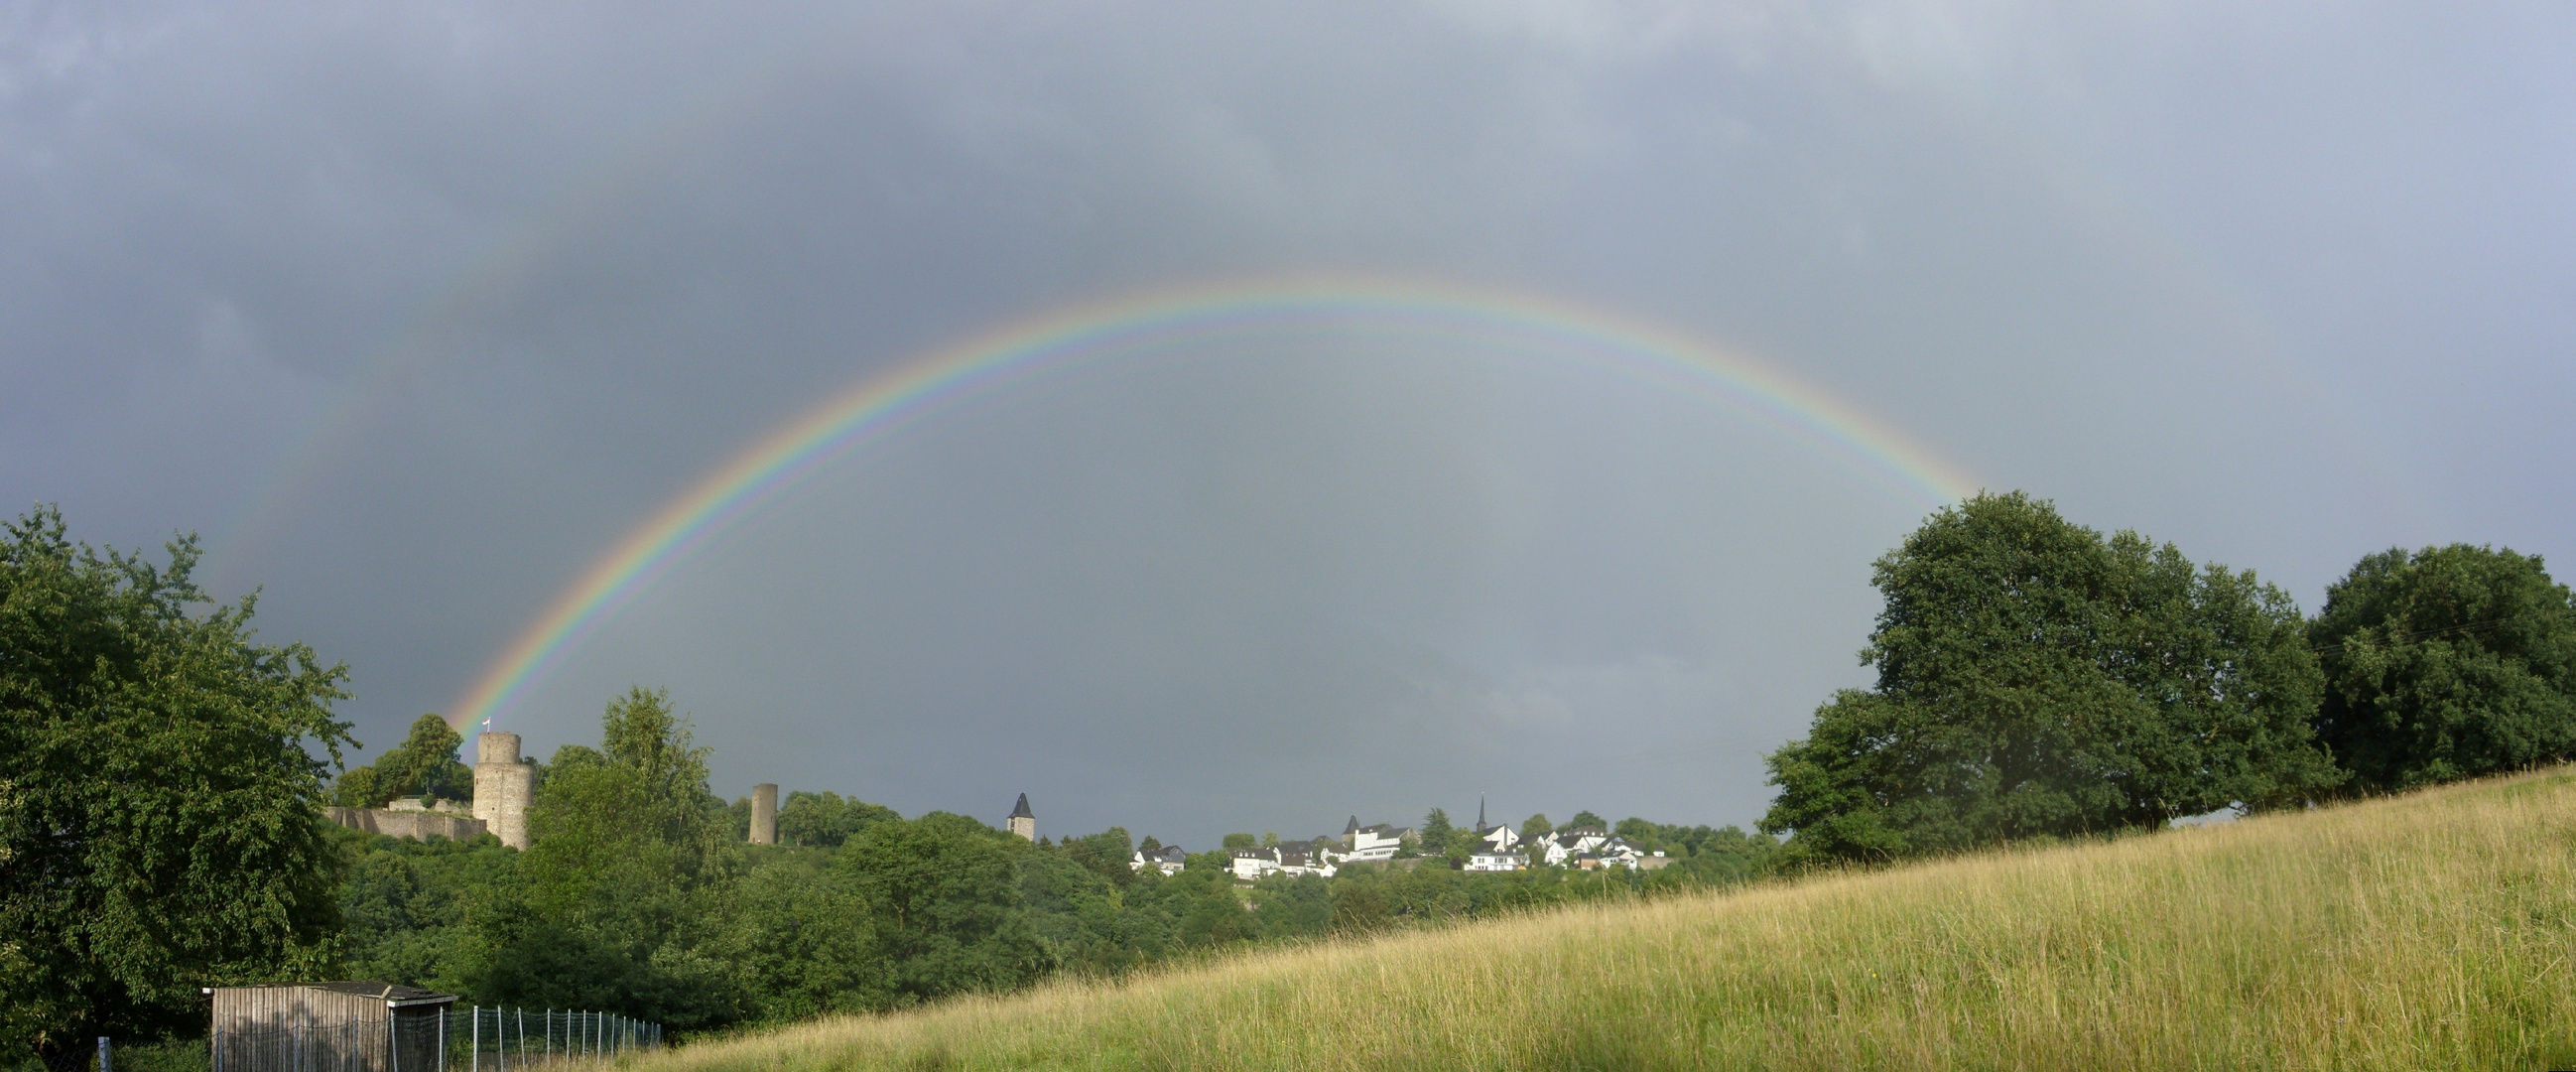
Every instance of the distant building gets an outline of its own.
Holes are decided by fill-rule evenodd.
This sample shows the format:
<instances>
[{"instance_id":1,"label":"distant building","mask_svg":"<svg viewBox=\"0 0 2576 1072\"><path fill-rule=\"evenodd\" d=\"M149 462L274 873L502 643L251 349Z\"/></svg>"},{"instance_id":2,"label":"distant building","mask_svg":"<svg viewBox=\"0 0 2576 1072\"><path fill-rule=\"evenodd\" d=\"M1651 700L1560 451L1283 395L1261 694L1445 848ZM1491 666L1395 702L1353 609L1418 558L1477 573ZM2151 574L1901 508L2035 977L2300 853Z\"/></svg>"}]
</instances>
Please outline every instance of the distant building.
<instances>
[{"instance_id":1,"label":"distant building","mask_svg":"<svg viewBox=\"0 0 2576 1072\"><path fill-rule=\"evenodd\" d=\"M1232 872L1241 881L1254 881L1269 874L1334 876L1337 868L1307 848L1293 845L1258 848L1242 848L1230 850Z\"/></svg>"},{"instance_id":2,"label":"distant building","mask_svg":"<svg viewBox=\"0 0 2576 1072\"><path fill-rule=\"evenodd\" d=\"M1187 854L1179 845L1164 845L1150 854L1140 849L1135 853L1131 861L1131 870L1140 871L1149 866L1153 866L1167 876L1177 874L1185 868Z\"/></svg>"},{"instance_id":3,"label":"distant building","mask_svg":"<svg viewBox=\"0 0 2576 1072\"><path fill-rule=\"evenodd\" d=\"M1495 853L1504 853L1518 845L1521 840L1517 832L1508 826L1500 826L1489 824L1486 819L1485 800L1480 793L1479 810L1476 827L1471 835L1485 847Z\"/></svg>"},{"instance_id":4,"label":"distant building","mask_svg":"<svg viewBox=\"0 0 2576 1072\"><path fill-rule=\"evenodd\" d=\"M1358 824L1354 814L1350 819L1343 836L1346 853L1345 859L1351 862L1369 862L1391 860L1399 848L1408 843L1418 843L1419 835L1415 830L1382 823L1364 827Z\"/></svg>"},{"instance_id":5,"label":"distant building","mask_svg":"<svg viewBox=\"0 0 2576 1072\"><path fill-rule=\"evenodd\" d=\"M1588 870L1606 866L1637 868L1646 854L1628 841L1601 828L1588 826L1563 829L1533 842L1532 862L1552 866L1570 866Z\"/></svg>"},{"instance_id":6,"label":"distant building","mask_svg":"<svg viewBox=\"0 0 2576 1072\"><path fill-rule=\"evenodd\" d=\"M434 835L456 841L471 840L487 831L487 823L471 816L465 807L454 802L442 800L426 806L418 799L406 798L393 801L387 808L373 809L332 806L324 809L326 817L338 825L370 833L422 841Z\"/></svg>"},{"instance_id":7,"label":"distant building","mask_svg":"<svg viewBox=\"0 0 2576 1072\"><path fill-rule=\"evenodd\" d=\"M754 786L751 798L750 817L747 839L750 844L769 845L778 844L778 815L779 787L773 783L761 783Z\"/></svg>"},{"instance_id":8,"label":"distant building","mask_svg":"<svg viewBox=\"0 0 2576 1072\"><path fill-rule=\"evenodd\" d=\"M1276 856L1276 849L1239 848L1230 850L1232 872L1237 879L1243 881L1253 881L1265 874L1278 870L1279 866Z\"/></svg>"},{"instance_id":9,"label":"distant building","mask_svg":"<svg viewBox=\"0 0 2576 1072\"><path fill-rule=\"evenodd\" d=\"M437 836L460 841L469 840L489 831L506 846L523 850L529 846L526 813L533 799L534 769L519 758L520 737L509 732L489 732L478 735L478 758L473 770L473 796L470 806L444 800L425 805L416 799L398 799L383 808L326 807L325 816L339 825L371 833L416 840Z\"/></svg>"},{"instance_id":10,"label":"distant building","mask_svg":"<svg viewBox=\"0 0 2576 1072\"><path fill-rule=\"evenodd\" d=\"M1035 841L1037 837L1035 819L1025 792L1019 795L1015 806L1006 821L1008 831L1031 841Z\"/></svg>"},{"instance_id":11,"label":"distant building","mask_svg":"<svg viewBox=\"0 0 2576 1072\"><path fill-rule=\"evenodd\" d=\"M1478 848L1471 853L1463 869L1467 871L1480 872L1515 871L1523 869L1526 865L1526 859L1515 851L1487 848Z\"/></svg>"},{"instance_id":12,"label":"distant building","mask_svg":"<svg viewBox=\"0 0 2576 1072\"><path fill-rule=\"evenodd\" d=\"M477 762L473 770L474 790L473 814L506 846L523 850L530 845L526 813L533 802L535 770L520 759L521 740L518 734L503 732L484 732L477 738Z\"/></svg>"}]
</instances>

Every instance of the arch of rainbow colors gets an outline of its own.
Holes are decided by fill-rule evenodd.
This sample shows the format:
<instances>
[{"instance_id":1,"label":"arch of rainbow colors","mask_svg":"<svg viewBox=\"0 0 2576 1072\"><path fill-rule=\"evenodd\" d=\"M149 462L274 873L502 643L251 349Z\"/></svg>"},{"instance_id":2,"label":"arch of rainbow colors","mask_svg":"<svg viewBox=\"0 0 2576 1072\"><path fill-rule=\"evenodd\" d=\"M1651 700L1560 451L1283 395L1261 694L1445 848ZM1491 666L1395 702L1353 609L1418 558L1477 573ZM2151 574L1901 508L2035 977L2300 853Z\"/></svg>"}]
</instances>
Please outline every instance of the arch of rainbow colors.
<instances>
[{"instance_id":1,"label":"arch of rainbow colors","mask_svg":"<svg viewBox=\"0 0 2576 1072\"><path fill-rule=\"evenodd\" d=\"M1599 363L1751 416L1928 509L1963 499L1978 486L1953 465L1868 412L1746 356L1615 314L1536 295L1407 281L1325 279L1245 282L1155 291L1047 313L987 332L876 374L769 432L662 506L590 563L484 671L454 707L460 729L510 713L622 606L736 523L817 472L912 420L954 409L973 399L1102 361L1260 331L1306 328L1384 332Z\"/></svg>"}]
</instances>

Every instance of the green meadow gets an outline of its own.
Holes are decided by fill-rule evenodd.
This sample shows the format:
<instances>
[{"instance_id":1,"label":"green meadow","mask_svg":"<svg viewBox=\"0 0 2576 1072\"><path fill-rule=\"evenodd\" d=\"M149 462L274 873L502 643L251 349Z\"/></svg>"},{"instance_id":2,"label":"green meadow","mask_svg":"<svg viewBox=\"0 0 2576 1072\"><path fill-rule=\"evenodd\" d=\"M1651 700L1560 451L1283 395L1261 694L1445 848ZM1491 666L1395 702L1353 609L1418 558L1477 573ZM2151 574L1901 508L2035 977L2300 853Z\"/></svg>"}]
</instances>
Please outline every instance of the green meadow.
<instances>
[{"instance_id":1,"label":"green meadow","mask_svg":"<svg viewBox=\"0 0 2576 1072\"><path fill-rule=\"evenodd\" d=\"M1726 892L1577 907L1427 931L1277 948L1105 982L1062 981L1023 992L705 1040L636 1061L638 1072L905 1069L2388 1069L2576 1067L2576 773L2558 768L2320 809L2095 842L2009 848L1886 869L1813 875Z\"/></svg>"}]
</instances>

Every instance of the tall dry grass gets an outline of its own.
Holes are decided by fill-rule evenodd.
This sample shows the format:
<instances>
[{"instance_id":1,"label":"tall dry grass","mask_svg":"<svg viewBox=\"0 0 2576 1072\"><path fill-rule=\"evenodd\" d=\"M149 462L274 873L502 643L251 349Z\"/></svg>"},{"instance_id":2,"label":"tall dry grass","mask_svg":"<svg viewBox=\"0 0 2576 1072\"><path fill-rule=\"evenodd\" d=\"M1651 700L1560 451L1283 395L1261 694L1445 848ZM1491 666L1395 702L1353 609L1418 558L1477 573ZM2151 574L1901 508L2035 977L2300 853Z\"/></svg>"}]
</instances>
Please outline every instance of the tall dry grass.
<instances>
[{"instance_id":1,"label":"tall dry grass","mask_svg":"<svg viewBox=\"0 0 2576 1072\"><path fill-rule=\"evenodd\" d=\"M1994 852L1916 866L1637 905L1584 908L1442 931L1281 950L1110 984L1072 984L887 1016L840 1019L684 1048L644 1060L642 1072L965 1068L1168 1069L2534 1069L2576 1066L2576 773L2561 769L2336 808L2096 844Z\"/></svg>"}]
</instances>

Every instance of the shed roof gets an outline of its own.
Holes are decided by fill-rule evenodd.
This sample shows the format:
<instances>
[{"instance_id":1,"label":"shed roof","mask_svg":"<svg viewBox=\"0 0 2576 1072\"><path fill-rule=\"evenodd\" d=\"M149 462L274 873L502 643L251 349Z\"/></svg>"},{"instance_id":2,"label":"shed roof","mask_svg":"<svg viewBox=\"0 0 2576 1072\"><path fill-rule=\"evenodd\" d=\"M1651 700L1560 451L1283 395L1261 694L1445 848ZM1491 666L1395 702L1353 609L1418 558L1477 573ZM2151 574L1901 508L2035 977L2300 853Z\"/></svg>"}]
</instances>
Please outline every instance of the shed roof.
<instances>
[{"instance_id":1,"label":"shed roof","mask_svg":"<svg viewBox=\"0 0 2576 1072\"><path fill-rule=\"evenodd\" d=\"M210 994L223 990L298 989L320 990L383 1001L390 1005L445 1004L458 1000L456 995L377 981L325 981L258 984L244 986L204 988Z\"/></svg>"}]
</instances>

